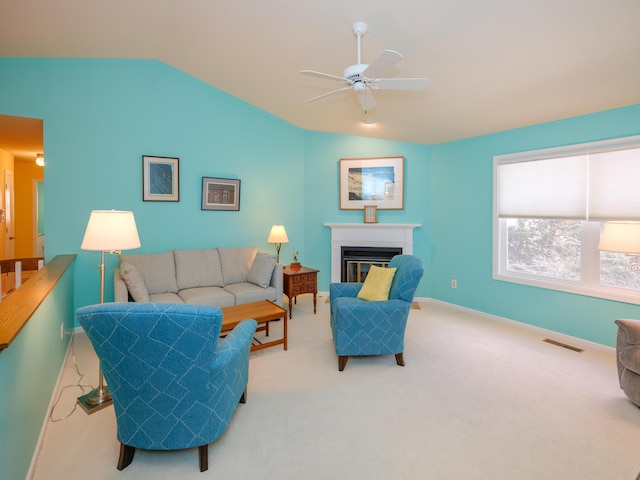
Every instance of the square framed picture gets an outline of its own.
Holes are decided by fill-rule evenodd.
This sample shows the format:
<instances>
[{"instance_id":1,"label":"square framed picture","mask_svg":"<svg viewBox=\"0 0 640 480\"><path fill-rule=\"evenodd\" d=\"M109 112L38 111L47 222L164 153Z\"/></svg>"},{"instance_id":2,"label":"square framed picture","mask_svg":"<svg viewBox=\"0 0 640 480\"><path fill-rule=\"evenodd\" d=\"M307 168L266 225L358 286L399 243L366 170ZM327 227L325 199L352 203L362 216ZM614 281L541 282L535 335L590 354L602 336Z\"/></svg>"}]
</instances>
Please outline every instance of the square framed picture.
<instances>
[{"instance_id":1,"label":"square framed picture","mask_svg":"<svg viewBox=\"0 0 640 480\"><path fill-rule=\"evenodd\" d=\"M378 158L340 159L340 210L361 210L367 206L374 205L378 210L387 209L403 210L404 206L404 157L385 157Z\"/></svg>"},{"instance_id":2,"label":"square framed picture","mask_svg":"<svg viewBox=\"0 0 640 480\"><path fill-rule=\"evenodd\" d=\"M179 158L167 157L143 156L143 201L179 202Z\"/></svg>"},{"instance_id":3,"label":"square framed picture","mask_svg":"<svg viewBox=\"0 0 640 480\"><path fill-rule=\"evenodd\" d=\"M201 210L215 210L240 211L240 180L236 179L231 179L207 177L202 177L202 199Z\"/></svg>"}]
</instances>

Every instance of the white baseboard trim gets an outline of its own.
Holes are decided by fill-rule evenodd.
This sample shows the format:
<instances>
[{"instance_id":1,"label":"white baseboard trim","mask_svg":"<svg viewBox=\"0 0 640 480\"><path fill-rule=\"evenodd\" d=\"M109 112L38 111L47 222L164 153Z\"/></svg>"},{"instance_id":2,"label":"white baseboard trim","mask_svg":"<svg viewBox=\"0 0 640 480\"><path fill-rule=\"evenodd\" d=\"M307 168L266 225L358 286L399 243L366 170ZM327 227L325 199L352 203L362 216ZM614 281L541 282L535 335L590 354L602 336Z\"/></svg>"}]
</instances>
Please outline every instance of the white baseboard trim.
<instances>
[{"instance_id":1,"label":"white baseboard trim","mask_svg":"<svg viewBox=\"0 0 640 480\"><path fill-rule=\"evenodd\" d=\"M588 349L598 350L609 353L615 352L615 348L595 342L576 337L522 322L465 307L435 299L422 297L423 298L415 298L414 301L439 304L460 311L480 316L484 318L522 328L545 336L569 345L573 345Z\"/></svg>"},{"instance_id":2,"label":"white baseboard trim","mask_svg":"<svg viewBox=\"0 0 640 480\"><path fill-rule=\"evenodd\" d=\"M34 451L27 474L25 478L29 479L33 478L35 468L42 446L51 411L54 406L57 399L57 395L61 385L63 373L64 373L66 363L70 354L72 341L71 338L67 345L66 352L61 365L56 382L52 391L50 401L46 411L44 419Z\"/></svg>"}]
</instances>

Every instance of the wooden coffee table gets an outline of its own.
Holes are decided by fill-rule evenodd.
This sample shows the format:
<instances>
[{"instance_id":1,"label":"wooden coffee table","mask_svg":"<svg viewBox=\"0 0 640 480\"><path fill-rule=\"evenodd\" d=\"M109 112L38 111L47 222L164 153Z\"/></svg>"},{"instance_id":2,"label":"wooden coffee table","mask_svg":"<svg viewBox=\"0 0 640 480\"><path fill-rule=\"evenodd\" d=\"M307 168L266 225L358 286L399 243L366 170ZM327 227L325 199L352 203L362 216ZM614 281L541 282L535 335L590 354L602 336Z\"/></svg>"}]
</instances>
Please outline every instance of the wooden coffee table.
<instances>
[{"instance_id":1,"label":"wooden coffee table","mask_svg":"<svg viewBox=\"0 0 640 480\"><path fill-rule=\"evenodd\" d=\"M258 323L258 327L256 331L265 331L266 336L269 336L269 322L282 318L284 322L283 325L283 338L264 343L254 338L254 344L251 348L251 352L282 344L286 352L287 348L287 311L283 308L269 301L262 301L222 308L223 316L221 331L221 335L226 335L239 323L243 320L248 319L254 319Z\"/></svg>"}]
</instances>

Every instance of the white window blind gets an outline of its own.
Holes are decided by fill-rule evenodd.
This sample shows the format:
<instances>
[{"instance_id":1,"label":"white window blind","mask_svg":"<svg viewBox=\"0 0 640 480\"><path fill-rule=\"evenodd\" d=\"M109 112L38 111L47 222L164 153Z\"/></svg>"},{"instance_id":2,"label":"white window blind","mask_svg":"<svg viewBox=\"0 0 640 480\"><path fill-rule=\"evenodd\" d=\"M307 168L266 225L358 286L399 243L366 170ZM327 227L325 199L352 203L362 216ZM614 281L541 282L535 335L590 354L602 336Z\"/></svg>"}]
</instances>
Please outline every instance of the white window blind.
<instances>
[{"instance_id":1,"label":"white window blind","mask_svg":"<svg viewBox=\"0 0 640 480\"><path fill-rule=\"evenodd\" d=\"M530 217L547 218L563 218L580 219L586 217L587 199L587 174L586 163L583 157L567 157L542 160L500 164L498 168L498 195L499 215L503 217L524 218Z\"/></svg>"},{"instance_id":2,"label":"white window blind","mask_svg":"<svg viewBox=\"0 0 640 480\"><path fill-rule=\"evenodd\" d=\"M512 155L499 156L494 158L497 212L500 218L543 218L593 220L640 220L640 137L623 139Z\"/></svg>"},{"instance_id":3,"label":"white window blind","mask_svg":"<svg viewBox=\"0 0 640 480\"><path fill-rule=\"evenodd\" d=\"M589 218L595 220L640 220L640 148L598 153L589 155Z\"/></svg>"}]
</instances>

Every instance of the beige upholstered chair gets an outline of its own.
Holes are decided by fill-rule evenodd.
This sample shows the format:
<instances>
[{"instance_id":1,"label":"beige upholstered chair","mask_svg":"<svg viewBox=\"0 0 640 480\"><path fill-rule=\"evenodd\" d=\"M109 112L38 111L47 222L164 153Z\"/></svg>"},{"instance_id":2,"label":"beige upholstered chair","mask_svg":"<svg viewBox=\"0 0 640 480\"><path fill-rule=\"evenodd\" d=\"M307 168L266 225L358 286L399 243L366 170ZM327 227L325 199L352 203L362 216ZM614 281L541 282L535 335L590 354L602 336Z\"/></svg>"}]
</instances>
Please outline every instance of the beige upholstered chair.
<instances>
[{"instance_id":1,"label":"beige upholstered chair","mask_svg":"<svg viewBox=\"0 0 640 480\"><path fill-rule=\"evenodd\" d=\"M617 366L620 385L623 391L632 402L640 407L640 320L617 319L615 322L618 326L616 349Z\"/></svg>"}]
</instances>

